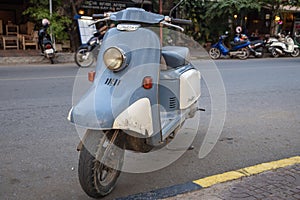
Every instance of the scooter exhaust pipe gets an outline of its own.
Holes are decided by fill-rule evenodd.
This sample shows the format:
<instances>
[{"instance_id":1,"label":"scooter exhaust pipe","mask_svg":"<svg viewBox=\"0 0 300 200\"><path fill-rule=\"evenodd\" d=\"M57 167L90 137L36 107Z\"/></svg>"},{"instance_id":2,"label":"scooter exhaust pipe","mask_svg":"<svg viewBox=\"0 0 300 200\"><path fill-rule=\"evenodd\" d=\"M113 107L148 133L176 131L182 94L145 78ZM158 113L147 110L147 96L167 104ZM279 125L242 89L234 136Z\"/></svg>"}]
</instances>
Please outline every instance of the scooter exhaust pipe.
<instances>
[{"instance_id":1,"label":"scooter exhaust pipe","mask_svg":"<svg viewBox=\"0 0 300 200\"><path fill-rule=\"evenodd\" d=\"M255 56L262 56L262 53L260 52L255 52Z\"/></svg>"}]
</instances>

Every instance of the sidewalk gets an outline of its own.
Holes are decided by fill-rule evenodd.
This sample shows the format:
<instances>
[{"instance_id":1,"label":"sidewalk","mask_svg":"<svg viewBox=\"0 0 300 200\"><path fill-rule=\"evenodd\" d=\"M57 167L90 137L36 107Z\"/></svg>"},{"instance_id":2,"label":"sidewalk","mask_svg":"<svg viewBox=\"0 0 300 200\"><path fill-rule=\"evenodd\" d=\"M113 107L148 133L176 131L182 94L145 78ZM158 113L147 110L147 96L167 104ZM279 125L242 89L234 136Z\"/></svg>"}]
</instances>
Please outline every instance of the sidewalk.
<instances>
[{"instance_id":1,"label":"sidewalk","mask_svg":"<svg viewBox=\"0 0 300 200\"><path fill-rule=\"evenodd\" d=\"M46 58L44 56L40 55L40 50L19 50L11 49L9 50L0 50L0 65L4 65L11 64L9 65L24 64L46 64L51 62ZM74 53L72 52L58 52L57 54L56 52L55 62L58 63L74 63ZM191 59L204 59L208 58L208 54L207 54L206 50L202 49L191 49L190 51L191 55Z\"/></svg>"},{"instance_id":2,"label":"sidewalk","mask_svg":"<svg viewBox=\"0 0 300 200\"><path fill-rule=\"evenodd\" d=\"M117 200L141 200L139 199L148 200L158 199L171 200L300 200L300 156L291 157L291 158L265 163L264 163L253 166L208 177L193 181L185 184L177 185L152 191L133 195L124 198L120 198Z\"/></svg>"},{"instance_id":3,"label":"sidewalk","mask_svg":"<svg viewBox=\"0 0 300 200\"><path fill-rule=\"evenodd\" d=\"M291 166L286 167L275 170L264 172L260 174L255 175L224 183L220 183L215 185L211 187L188 193L179 195L165 199L166 200L241 200L285 200L300 200L300 164L296 164Z\"/></svg>"},{"instance_id":4,"label":"sidewalk","mask_svg":"<svg viewBox=\"0 0 300 200\"><path fill-rule=\"evenodd\" d=\"M4 65L8 64L12 65L21 64L45 64L50 63L49 59L46 58L40 54L40 50L19 50L12 49L8 50L0 50L0 65ZM58 63L70 63L74 62L74 53L68 52L58 52L57 54L56 52L55 62Z\"/></svg>"}]
</instances>

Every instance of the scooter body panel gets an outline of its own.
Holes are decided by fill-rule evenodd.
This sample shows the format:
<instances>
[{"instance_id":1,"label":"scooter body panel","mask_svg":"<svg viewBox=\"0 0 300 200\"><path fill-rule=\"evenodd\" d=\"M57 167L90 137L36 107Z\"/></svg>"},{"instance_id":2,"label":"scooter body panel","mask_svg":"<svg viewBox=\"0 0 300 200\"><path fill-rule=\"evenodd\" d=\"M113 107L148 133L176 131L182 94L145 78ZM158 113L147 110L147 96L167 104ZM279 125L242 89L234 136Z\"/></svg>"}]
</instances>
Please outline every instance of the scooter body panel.
<instances>
[{"instance_id":1,"label":"scooter body panel","mask_svg":"<svg viewBox=\"0 0 300 200\"><path fill-rule=\"evenodd\" d=\"M159 91L160 98L161 114L162 138L164 139L172 132L178 127L180 126L182 122L186 120L187 116L186 115L190 112L189 108L198 100L201 94L201 88L200 90L201 82L201 75L199 71L194 68L190 63L188 65L175 69L161 72Z\"/></svg>"},{"instance_id":2,"label":"scooter body panel","mask_svg":"<svg viewBox=\"0 0 300 200\"><path fill-rule=\"evenodd\" d=\"M217 43L213 45L212 44L212 48L216 48L220 50L221 54L225 56L228 55L229 51L230 51L225 45L223 42L223 41L225 37L226 36L220 36L218 43Z\"/></svg>"},{"instance_id":3,"label":"scooter body panel","mask_svg":"<svg viewBox=\"0 0 300 200\"><path fill-rule=\"evenodd\" d=\"M278 52L279 50L282 51L281 54L286 53L291 53L295 50L294 49L298 48L296 47L298 46L294 44L293 40L288 40L290 41L286 43L278 41L273 42L269 47L269 49L275 48L279 49Z\"/></svg>"},{"instance_id":4,"label":"scooter body panel","mask_svg":"<svg viewBox=\"0 0 300 200\"><path fill-rule=\"evenodd\" d=\"M108 30L105 36L98 55L96 70L96 76L93 85L79 103L73 107L71 114L71 121L77 125L92 129L100 130L113 129L116 118L129 107L141 99L147 99L149 101L151 108L152 129L140 131L146 136L160 135L160 117L158 105L158 91L160 64L160 56L161 50L159 38L154 32L144 28L140 28L135 31L128 32L124 31L120 31L115 28ZM117 47L123 50L129 59L128 66L122 70L117 72L113 72L106 67L103 60L103 54L109 47ZM147 76L152 77L153 87L147 90L142 87L143 78ZM125 127L129 130L131 127ZM118 128L121 128L119 123ZM144 126L149 128L149 125Z\"/></svg>"}]
</instances>

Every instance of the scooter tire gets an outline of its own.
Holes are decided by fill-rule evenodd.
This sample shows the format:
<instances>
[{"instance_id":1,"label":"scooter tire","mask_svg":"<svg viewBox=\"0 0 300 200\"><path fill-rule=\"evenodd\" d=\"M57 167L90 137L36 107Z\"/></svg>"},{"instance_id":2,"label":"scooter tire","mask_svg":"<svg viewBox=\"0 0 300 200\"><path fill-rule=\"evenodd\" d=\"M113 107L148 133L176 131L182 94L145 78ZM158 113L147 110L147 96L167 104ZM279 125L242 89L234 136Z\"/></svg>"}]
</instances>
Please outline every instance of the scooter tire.
<instances>
[{"instance_id":1,"label":"scooter tire","mask_svg":"<svg viewBox=\"0 0 300 200\"><path fill-rule=\"evenodd\" d=\"M221 54L220 50L217 48L213 48L215 47L211 48L209 51L209 54L212 59L216 59L220 58Z\"/></svg>"},{"instance_id":2,"label":"scooter tire","mask_svg":"<svg viewBox=\"0 0 300 200\"><path fill-rule=\"evenodd\" d=\"M54 64L54 58L50 58L51 65L52 64Z\"/></svg>"},{"instance_id":3,"label":"scooter tire","mask_svg":"<svg viewBox=\"0 0 300 200\"><path fill-rule=\"evenodd\" d=\"M271 55L275 58L277 58L281 55L275 50L277 49L273 48L269 51L271 51Z\"/></svg>"},{"instance_id":4,"label":"scooter tire","mask_svg":"<svg viewBox=\"0 0 300 200\"><path fill-rule=\"evenodd\" d=\"M80 152L78 168L79 181L82 188L89 197L95 198L99 198L108 195L114 188L121 171L117 169L121 169L123 164L124 154L124 150L118 152L121 153L120 157L116 162L117 168L111 168L100 162L104 155L106 150L109 145L104 145L109 142L107 136L99 131L92 130L88 130L87 134L88 134L83 144ZM111 149L118 149L114 146L108 149L108 153L110 155L113 153L114 156L116 152L112 152ZM96 160L96 151L98 155ZM104 172L106 169L106 173Z\"/></svg>"},{"instance_id":5,"label":"scooter tire","mask_svg":"<svg viewBox=\"0 0 300 200\"><path fill-rule=\"evenodd\" d=\"M79 66L77 67L87 68L91 66L94 62L94 56L92 52L87 52L89 51L85 48L80 48L75 52L74 57L75 63ZM84 57L86 53L88 53L88 57L83 59L82 57L84 54Z\"/></svg>"},{"instance_id":6,"label":"scooter tire","mask_svg":"<svg viewBox=\"0 0 300 200\"><path fill-rule=\"evenodd\" d=\"M238 54L237 57L242 60L243 60L247 59L250 55L250 53L248 49L247 48L243 48L239 50L241 53L242 54Z\"/></svg>"},{"instance_id":7,"label":"scooter tire","mask_svg":"<svg viewBox=\"0 0 300 200\"><path fill-rule=\"evenodd\" d=\"M292 57L296 57L299 56L300 52L300 50L298 48L294 49L294 50L291 54Z\"/></svg>"}]
</instances>

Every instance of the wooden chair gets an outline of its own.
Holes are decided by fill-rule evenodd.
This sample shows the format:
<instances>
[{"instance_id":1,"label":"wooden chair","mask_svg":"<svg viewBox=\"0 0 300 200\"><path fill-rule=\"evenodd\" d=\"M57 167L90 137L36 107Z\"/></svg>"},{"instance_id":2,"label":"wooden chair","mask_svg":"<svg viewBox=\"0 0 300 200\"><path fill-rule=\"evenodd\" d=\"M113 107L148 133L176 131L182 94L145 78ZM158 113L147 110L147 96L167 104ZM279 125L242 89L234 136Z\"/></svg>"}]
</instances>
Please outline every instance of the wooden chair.
<instances>
[{"instance_id":1,"label":"wooden chair","mask_svg":"<svg viewBox=\"0 0 300 200\"><path fill-rule=\"evenodd\" d=\"M18 36L19 32L19 26L18 25L10 24L8 25L6 25L6 35Z\"/></svg>"},{"instance_id":2,"label":"wooden chair","mask_svg":"<svg viewBox=\"0 0 300 200\"><path fill-rule=\"evenodd\" d=\"M32 34L30 35L23 35L22 38L22 42L23 50L26 50L26 46L35 46L35 49L38 50L38 31L32 31Z\"/></svg>"},{"instance_id":3,"label":"wooden chair","mask_svg":"<svg viewBox=\"0 0 300 200\"><path fill-rule=\"evenodd\" d=\"M15 48L19 49L19 26L17 25L12 24L8 24L7 26L6 24L6 36L2 36L3 42L3 44L4 50L8 48Z\"/></svg>"}]
</instances>

